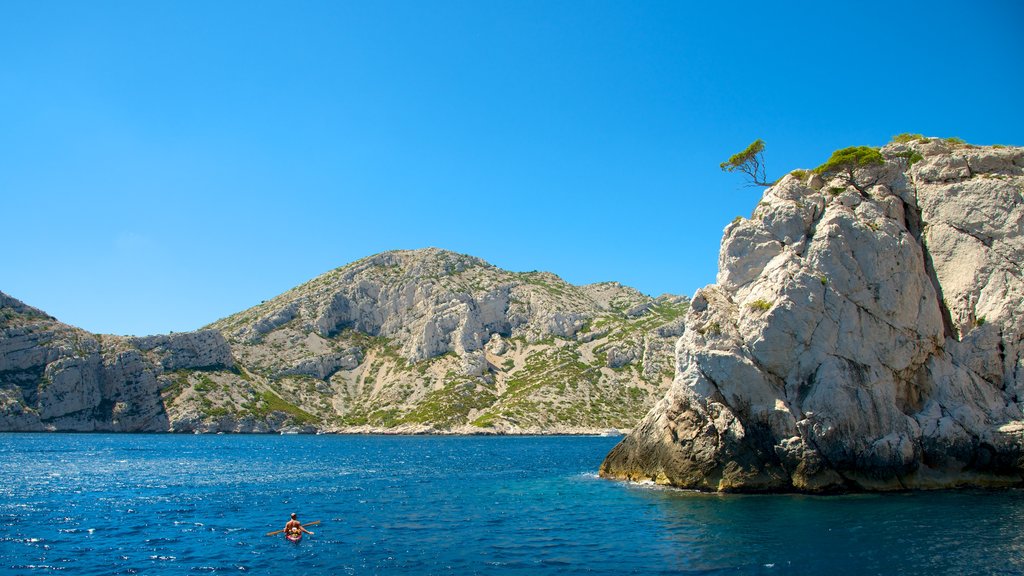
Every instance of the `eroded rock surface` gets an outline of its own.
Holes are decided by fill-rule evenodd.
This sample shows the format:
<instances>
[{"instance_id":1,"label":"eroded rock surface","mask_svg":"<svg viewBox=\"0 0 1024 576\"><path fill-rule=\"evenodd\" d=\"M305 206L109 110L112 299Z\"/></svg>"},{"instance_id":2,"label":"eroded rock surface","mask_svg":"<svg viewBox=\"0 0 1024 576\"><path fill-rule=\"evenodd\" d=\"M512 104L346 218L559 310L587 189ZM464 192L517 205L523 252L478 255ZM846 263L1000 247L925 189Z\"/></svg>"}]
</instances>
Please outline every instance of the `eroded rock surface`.
<instances>
[{"instance_id":1,"label":"eroded rock surface","mask_svg":"<svg viewBox=\"0 0 1024 576\"><path fill-rule=\"evenodd\" d=\"M171 372L192 369L227 369L233 365L228 344L218 332L210 331L143 338L129 338L95 335L61 323L48 315L0 292L0 431L168 431L170 425L161 392L171 384Z\"/></svg>"},{"instance_id":2,"label":"eroded rock surface","mask_svg":"<svg viewBox=\"0 0 1024 576\"><path fill-rule=\"evenodd\" d=\"M577 287L547 272L510 273L475 257L430 248L374 255L325 274L269 301L210 325L224 334L239 362L254 381L264 383L327 430L505 433L576 430L598 431L626 425L644 413L666 391L674 372L673 347L688 300L678 296L649 297L613 281Z\"/></svg>"},{"instance_id":3,"label":"eroded rock surface","mask_svg":"<svg viewBox=\"0 0 1024 576\"><path fill-rule=\"evenodd\" d=\"M195 332L135 338L93 335L67 325L0 293L0 430L83 430L219 432L323 431L433 433L524 433L597 432L635 422L668 388L674 373L673 343L681 331L688 299L669 295L653 298L613 282L576 287L547 272L508 273L476 258L435 249L381 253L324 274L280 296Z\"/></svg>"},{"instance_id":4,"label":"eroded rock surface","mask_svg":"<svg viewBox=\"0 0 1024 576\"><path fill-rule=\"evenodd\" d=\"M1024 294L1021 265L1024 260L1024 148L970 147L934 139L885 146L886 164L858 170L854 186L846 179L790 174L766 191L751 219L739 219L724 230L717 283L697 291L685 320L685 332L677 345L677 375L669 392L607 457L600 471L605 476L707 490L750 491L827 491L1019 485L1024 477L1024 422L1022 417ZM913 152L924 158L909 166Z\"/></svg>"}]
</instances>

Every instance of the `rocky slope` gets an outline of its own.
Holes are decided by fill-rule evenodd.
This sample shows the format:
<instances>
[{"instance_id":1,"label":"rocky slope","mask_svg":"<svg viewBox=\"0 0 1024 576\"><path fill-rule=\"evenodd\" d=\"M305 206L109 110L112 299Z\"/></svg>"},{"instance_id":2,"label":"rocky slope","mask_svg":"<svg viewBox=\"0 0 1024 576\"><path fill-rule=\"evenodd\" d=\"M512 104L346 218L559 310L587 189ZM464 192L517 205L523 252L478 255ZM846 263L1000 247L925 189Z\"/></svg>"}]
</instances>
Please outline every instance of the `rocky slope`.
<instances>
[{"instance_id":1,"label":"rocky slope","mask_svg":"<svg viewBox=\"0 0 1024 576\"><path fill-rule=\"evenodd\" d=\"M677 349L678 373L667 395L608 456L600 469L603 476L722 491L827 491L1019 485L1024 477L1024 356L1024 288L1021 265L1024 260L1024 148L969 146L955 140L907 138L880 149L886 161L847 172L793 172L768 189L750 219L739 218L724 230L717 283L696 292Z\"/></svg>"},{"instance_id":2,"label":"rocky slope","mask_svg":"<svg viewBox=\"0 0 1024 576\"><path fill-rule=\"evenodd\" d=\"M165 392L172 387L174 375L197 371L229 370L233 365L229 345L217 331L209 331L142 338L94 335L61 322L0 292L0 431L68 430L73 431L164 431L170 424L164 401Z\"/></svg>"},{"instance_id":3,"label":"rocky slope","mask_svg":"<svg viewBox=\"0 0 1024 576\"><path fill-rule=\"evenodd\" d=\"M646 412L668 387L674 372L674 349L688 301L681 297L650 298L613 282L576 287L549 273L510 273L475 258L435 249L382 253L328 273L263 304L220 321L197 333L135 338L93 335L63 324L5 295L0 303L0 430L107 430L267 432L278 430L384 432L524 433L592 432L631 424Z\"/></svg>"}]
</instances>

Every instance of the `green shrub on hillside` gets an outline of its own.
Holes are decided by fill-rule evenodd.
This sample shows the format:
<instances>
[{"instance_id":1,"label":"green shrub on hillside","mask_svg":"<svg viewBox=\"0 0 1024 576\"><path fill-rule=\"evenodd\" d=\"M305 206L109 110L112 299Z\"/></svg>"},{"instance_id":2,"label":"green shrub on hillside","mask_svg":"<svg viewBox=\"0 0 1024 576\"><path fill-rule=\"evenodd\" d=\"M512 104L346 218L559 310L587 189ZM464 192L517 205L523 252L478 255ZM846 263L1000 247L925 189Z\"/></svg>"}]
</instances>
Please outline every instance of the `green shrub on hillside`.
<instances>
[{"instance_id":1,"label":"green shrub on hillside","mask_svg":"<svg viewBox=\"0 0 1024 576\"><path fill-rule=\"evenodd\" d=\"M841 149L834 152L827 162L814 169L815 173L822 174L838 172L845 172L858 168L884 164L884 158L876 147L858 146Z\"/></svg>"},{"instance_id":2,"label":"green shrub on hillside","mask_svg":"<svg viewBox=\"0 0 1024 576\"><path fill-rule=\"evenodd\" d=\"M863 168L884 165L885 160L877 148L862 146L841 149L834 152L827 162L816 168L814 172L820 174L835 174L842 177L850 185L866 197L866 188L872 186L877 183L877 177L870 181L859 181L856 177L857 170Z\"/></svg>"},{"instance_id":3,"label":"green shrub on hillside","mask_svg":"<svg viewBox=\"0 0 1024 576\"><path fill-rule=\"evenodd\" d=\"M749 306L752 309L760 311L766 311L770 309L772 305L771 303L764 299L759 299L750 303Z\"/></svg>"},{"instance_id":4,"label":"green shrub on hillside","mask_svg":"<svg viewBox=\"0 0 1024 576\"><path fill-rule=\"evenodd\" d=\"M907 168L912 167L915 163L924 159L922 155L917 152L913 150L908 150L903 152L897 153L895 156L905 162Z\"/></svg>"},{"instance_id":5,"label":"green shrub on hillside","mask_svg":"<svg viewBox=\"0 0 1024 576\"><path fill-rule=\"evenodd\" d=\"M920 134L904 133L893 136L891 143L907 143L917 141L927 141L927 138Z\"/></svg>"}]
</instances>

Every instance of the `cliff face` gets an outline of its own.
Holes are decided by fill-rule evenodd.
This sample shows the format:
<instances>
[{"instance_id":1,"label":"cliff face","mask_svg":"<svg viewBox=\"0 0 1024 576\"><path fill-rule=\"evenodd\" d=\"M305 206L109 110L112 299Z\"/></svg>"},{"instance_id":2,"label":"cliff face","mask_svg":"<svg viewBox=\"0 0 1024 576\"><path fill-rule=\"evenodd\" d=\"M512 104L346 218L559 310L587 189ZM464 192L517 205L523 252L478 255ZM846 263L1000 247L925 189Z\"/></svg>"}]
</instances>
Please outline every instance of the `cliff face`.
<instances>
[{"instance_id":1,"label":"cliff face","mask_svg":"<svg viewBox=\"0 0 1024 576\"><path fill-rule=\"evenodd\" d=\"M864 167L849 176L826 179L797 171L769 188L750 219L738 219L724 230L717 283L697 291L685 320L685 333L677 345L677 375L669 392L604 460L601 475L708 490L760 491L765 490L834 491L1021 484L1024 477L1024 355L1024 288L1021 265L1024 260L1024 148L970 147L956 142L921 139L882 148L885 164Z\"/></svg>"},{"instance_id":2,"label":"cliff face","mask_svg":"<svg viewBox=\"0 0 1024 576\"><path fill-rule=\"evenodd\" d=\"M61 323L44 313L0 292L0 431L68 430L73 431L167 431L170 425L160 392L169 384L169 371L228 369L233 365L228 345L218 332L211 331L145 338L101 337Z\"/></svg>"},{"instance_id":3,"label":"cliff face","mask_svg":"<svg viewBox=\"0 0 1024 576\"><path fill-rule=\"evenodd\" d=\"M666 390L674 373L673 349L689 301L678 296L648 297L614 282L576 287L549 273L510 273L471 257L434 249L380 254L327 273L272 300L218 322L199 332L138 338L93 335L65 324L0 293L0 430L204 431L267 432L289 429L334 431L577 432L627 426L643 415Z\"/></svg>"}]
</instances>

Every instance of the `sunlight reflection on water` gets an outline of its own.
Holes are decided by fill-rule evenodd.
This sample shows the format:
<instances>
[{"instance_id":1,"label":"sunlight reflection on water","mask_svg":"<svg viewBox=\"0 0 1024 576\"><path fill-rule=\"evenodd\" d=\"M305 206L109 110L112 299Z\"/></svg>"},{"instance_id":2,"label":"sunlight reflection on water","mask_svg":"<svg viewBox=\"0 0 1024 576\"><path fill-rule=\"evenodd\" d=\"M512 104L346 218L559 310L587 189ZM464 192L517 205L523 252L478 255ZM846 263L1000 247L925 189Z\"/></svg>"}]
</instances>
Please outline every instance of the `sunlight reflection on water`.
<instances>
[{"instance_id":1,"label":"sunlight reflection on water","mask_svg":"<svg viewBox=\"0 0 1024 576\"><path fill-rule=\"evenodd\" d=\"M291 571L318 574L753 574L1022 573L1024 544L1019 528L1024 516L1024 496L1020 491L865 495L836 497L712 495L606 481L593 474L615 438L490 438L282 436L41 435L0 435L5 483L0 490L0 572L65 569L76 574L157 574L266 572L286 564ZM293 510L304 520L323 520L299 545L263 535L279 528Z\"/></svg>"}]
</instances>

